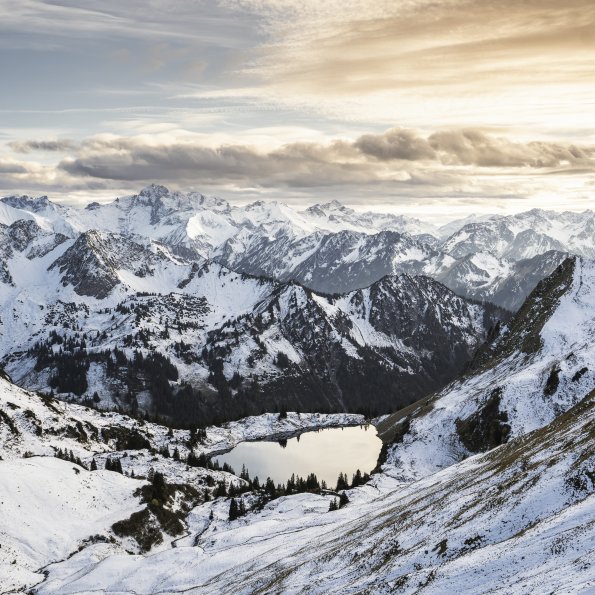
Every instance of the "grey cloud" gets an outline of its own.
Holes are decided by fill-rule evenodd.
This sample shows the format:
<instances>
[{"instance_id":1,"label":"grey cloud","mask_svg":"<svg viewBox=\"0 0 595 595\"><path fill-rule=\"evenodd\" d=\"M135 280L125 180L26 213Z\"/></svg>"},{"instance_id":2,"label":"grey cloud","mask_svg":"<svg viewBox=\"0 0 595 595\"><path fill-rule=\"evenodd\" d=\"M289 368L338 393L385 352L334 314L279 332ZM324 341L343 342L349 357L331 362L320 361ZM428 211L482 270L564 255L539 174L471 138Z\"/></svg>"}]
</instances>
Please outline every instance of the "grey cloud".
<instances>
[{"instance_id":1,"label":"grey cloud","mask_svg":"<svg viewBox=\"0 0 595 595\"><path fill-rule=\"evenodd\" d=\"M0 161L0 174L22 174L27 173L27 169L23 165L16 163L8 162L4 162Z\"/></svg>"},{"instance_id":2,"label":"grey cloud","mask_svg":"<svg viewBox=\"0 0 595 595\"><path fill-rule=\"evenodd\" d=\"M131 183L151 180L174 181L180 184L203 184L212 187L233 186L237 188L306 188L385 183L434 186L451 185L457 166L474 166L480 168L492 168L496 174L504 168L533 168L543 174L555 168L595 170L595 147L539 142L518 143L473 129L440 131L426 138L411 130L396 128L381 134L366 134L351 142L340 140L328 143L289 143L274 150L264 151L249 145L204 146L199 140L156 144L141 137L99 137L87 139L76 145L68 141L29 140L21 142L17 148L24 152L35 150L62 150L72 146L69 157L62 159L57 166L57 172L74 180L107 180Z\"/></svg>"},{"instance_id":3,"label":"grey cloud","mask_svg":"<svg viewBox=\"0 0 595 595\"><path fill-rule=\"evenodd\" d=\"M392 160L397 159L414 161L435 158L435 151L426 140L416 135L413 131L395 128L388 131L383 134L375 135L369 134L361 136L353 145L363 153L374 157L381 160Z\"/></svg>"},{"instance_id":4,"label":"grey cloud","mask_svg":"<svg viewBox=\"0 0 595 595\"><path fill-rule=\"evenodd\" d=\"M551 168L565 165L595 167L595 147L591 146L580 147L572 144L566 145L559 143L538 142L518 143L500 137L488 135L475 129L451 130L436 132L426 139L409 130L394 128L382 134L366 134L356 140L353 146L363 154L382 161L422 161L427 160L438 161L445 165L474 165L480 167L514 167Z\"/></svg>"},{"instance_id":5,"label":"grey cloud","mask_svg":"<svg viewBox=\"0 0 595 595\"><path fill-rule=\"evenodd\" d=\"M366 161L355 163L332 159L336 155L349 153L349 146L334 143L328 147L311 144L292 144L264 154L249 146L222 146L214 149L196 144L173 144L161 146L149 146L132 139L118 139L113 142L105 141L92 142L86 145L87 151L77 157L63 160L58 167L72 176L89 176L97 178L130 181L143 181L149 179L171 179L214 184L238 183L266 187L282 186L309 187L330 185L340 183L364 183L378 179L378 175Z\"/></svg>"},{"instance_id":6,"label":"grey cloud","mask_svg":"<svg viewBox=\"0 0 595 595\"><path fill-rule=\"evenodd\" d=\"M24 141L16 141L9 143L9 147L15 152L24 154L36 151L43 151L52 152L67 151L75 149L77 144L70 140L52 140L48 141L38 140L28 140Z\"/></svg>"},{"instance_id":7,"label":"grey cloud","mask_svg":"<svg viewBox=\"0 0 595 595\"><path fill-rule=\"evenodd\" d=\"M545 168L557 167L565 164L576 165L594 165L595 147L578 147L574 145L565 146L559 143L536 142L522 143L515 143L503 138L489 136L477 130L468 129L438 132L430 136L428 140L433 149L441 155L442 161L447 164L474 165L485 167L522 167Z\"/></svg>"}]
</instances>

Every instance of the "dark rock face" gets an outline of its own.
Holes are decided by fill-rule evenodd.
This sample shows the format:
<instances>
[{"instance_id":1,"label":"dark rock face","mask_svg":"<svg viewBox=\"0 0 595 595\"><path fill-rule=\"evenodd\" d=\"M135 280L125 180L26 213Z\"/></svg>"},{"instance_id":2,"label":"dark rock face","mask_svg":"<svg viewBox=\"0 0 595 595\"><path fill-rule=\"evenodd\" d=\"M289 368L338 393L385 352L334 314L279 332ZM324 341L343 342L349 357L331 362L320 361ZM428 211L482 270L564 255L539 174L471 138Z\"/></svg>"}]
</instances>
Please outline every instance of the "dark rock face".
<instances>
[{"instance_id":1,"label":"dark rock face","mask_svg":"<svg viewBox=\"0 0 595 595\"><path fill-rule=\"evenodd\" d=\"M71 284L77 294L94 297L100 299L107 297L119 282L116 272L116 262L112 255L103 248L101 237L97 232L89 232L81 235L71 247L50 266L50 270L58 268L62 276L62 282L64 286Z\"/></svg>"},{"instance_id":2,"label":"dark rock face","mask_svg":"<svg viewBox=\"0 0 595 595\"><path fill-rule=\"evenodd\" d=\"M62 276L62 282L64 286L71 284L77 294L94 297L100 299L106 298L120 282L117 273L118 269L125 268L139 277L153 276L153 268L164 258L151 252L141 245L122 236L107 234L94 231L90 231L80 235L73 245L49 267L49 271L58 268Z\"/></svg>"},{"instance_id":3,"label":"dark rock face","mask_svg":"<svg viewBox=\"0 0 595 595\"><path fill-rule=\"evenodd\" d=\"M456 420L456 430L461 441L468 450L474 453L487 451L507 442L510 432L510 427L507 423L509 415L499 409L502 390L496 387L483 406L467 418Z\"/></svg>"},{"instance_id":4,"label":"dark rock face","mask_svg":"<svg viewBox=\"0 0 595 595\"><path fill-rule=\"evenodd\" d=\"M250 375L258 385L257 393L248 385L244 406L284 407L306 410L323 408L334 411L359 411L383 413L398 409L443 386L457 375L468 361L492 324L505 314L494 307L482 307L471 303L429 278L402 275L385 278L365 289L343 296L326 297L334 309L331 314L312 291L295 284L281 286L259 309L255 316L247 317L210 334L204 351L210 366L217 356L224 361L237 361L236 337L275 334L280 336L305 358L300 364L290 364L282 374L271 379L259 376L257 363ZM361 328L368 327L383 340L360 337ZM263 355L257 348L250 356L257 362Z\"/></svg>"}]
</instances>

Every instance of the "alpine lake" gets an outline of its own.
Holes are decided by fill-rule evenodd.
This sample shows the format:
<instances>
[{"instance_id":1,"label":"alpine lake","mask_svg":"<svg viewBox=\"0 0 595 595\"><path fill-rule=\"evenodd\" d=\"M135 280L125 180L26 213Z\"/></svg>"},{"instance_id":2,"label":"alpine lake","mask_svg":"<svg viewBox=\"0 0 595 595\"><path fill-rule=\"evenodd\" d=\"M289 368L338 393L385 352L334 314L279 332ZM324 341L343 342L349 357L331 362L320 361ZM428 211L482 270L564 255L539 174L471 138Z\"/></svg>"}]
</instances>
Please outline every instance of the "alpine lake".
<instances>
[{"instance_id":1,"label":"alpine lake","mask_svg":"<svg viewBox=\"0 0 595 595\"><path fill-rule=\"evenodd\" d=\"M340 473L345 473L351 482L352 475L359 469L361 473L370 473L376 466L382 444L373 425L319 429L289 438L275 441L257 441L241 442L228 452L212 458L222 466L225 462L238 473L245 467L251 478L258 477L261 483L269 477L277 484L284 484L294 474L304 478L313 472L320 481L324 480L330 488L334 486Z\"/></svg>"}]
</instances>

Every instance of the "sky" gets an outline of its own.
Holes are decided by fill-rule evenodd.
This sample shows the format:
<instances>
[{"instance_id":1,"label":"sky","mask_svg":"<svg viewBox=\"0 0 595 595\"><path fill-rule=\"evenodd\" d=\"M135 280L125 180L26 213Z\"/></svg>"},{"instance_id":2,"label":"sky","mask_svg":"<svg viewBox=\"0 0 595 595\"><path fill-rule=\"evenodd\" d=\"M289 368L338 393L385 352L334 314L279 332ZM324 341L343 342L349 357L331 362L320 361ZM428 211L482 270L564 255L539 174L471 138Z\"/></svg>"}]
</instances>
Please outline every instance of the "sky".
<instances>
[{"instance_id":1,"label":"sky","mask_svg":"<svg viewBox=\"0 0 595 595\"><path fill-rule=\"evenodd\" d=\"M21 0L0 2L0 194L43 194L70 204L109 200L157 181L173 189L201 191L241 203L262 199L305 205L336 200L360 210L382 210L440 220L476 213L510 213L535 208L583 210L595 205L595 3L591 0L145 0Z\"/></svg>"}]
</instances>

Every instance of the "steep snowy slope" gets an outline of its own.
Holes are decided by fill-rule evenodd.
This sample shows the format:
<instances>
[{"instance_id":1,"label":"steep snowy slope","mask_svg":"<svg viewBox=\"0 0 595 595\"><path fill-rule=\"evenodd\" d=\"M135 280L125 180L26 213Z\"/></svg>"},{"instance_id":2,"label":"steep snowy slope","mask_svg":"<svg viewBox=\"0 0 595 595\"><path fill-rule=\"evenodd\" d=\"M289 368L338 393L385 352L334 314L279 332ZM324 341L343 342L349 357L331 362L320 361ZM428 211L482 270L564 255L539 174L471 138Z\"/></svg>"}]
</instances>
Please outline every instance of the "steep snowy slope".
<instances>
[{"instance_id":1,"label":"steep snowy slope","mask_svg":"<svg viewBox=\"0 0 595 595\"><path fill-rule=\"evenodd\" d=\"M19 220L29 220L34 221L35 217L33 214L19 210L4 202L0 202L0 224L4 226L8 226Z\"/></svg>"},{"instance_id":2,"label":"steep snowy slope","mask_svg":"<svg viewBox=\"0 0 595 595\"><path fill-rule=\"evenodd\" d=\"M464 458L471 453L487 450L549 423L558 415L571 407L595 386L595 263L578 258L566 260L552 275L539 284L513 319L479 351L467 375L432 398L407 411L388 418L380 427L383 432L396 434L398 441L388 454L396 477L409 479L427 476Z\"/></svg>"}]
</instances>

